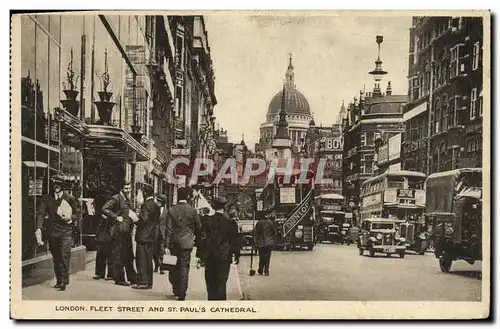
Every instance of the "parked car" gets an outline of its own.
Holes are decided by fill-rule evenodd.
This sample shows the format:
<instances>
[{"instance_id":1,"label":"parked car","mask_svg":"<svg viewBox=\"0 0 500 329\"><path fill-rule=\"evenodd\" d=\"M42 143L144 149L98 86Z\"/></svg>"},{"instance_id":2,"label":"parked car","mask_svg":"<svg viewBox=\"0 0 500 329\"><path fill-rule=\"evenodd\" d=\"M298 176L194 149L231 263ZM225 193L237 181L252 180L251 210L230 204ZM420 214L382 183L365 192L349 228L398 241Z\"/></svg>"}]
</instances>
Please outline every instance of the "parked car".
<instances>
[{"instance_id":1,"label":"parked car","mask_svg":"<svg viewBox=\"0 0 500 329\"><path fill-rule=\"evenodd\" d=\"M392 219L382 218L368 218L363 221L361 227L358 240L357 242L360 256L363 255L364 250L367 250L372 258L376 252L381 253L385 253L388 257L397 252L400 258L404 258L406 249L406 239L396 234L397 225L402 221Z\"/></svg>"}]
</instances>

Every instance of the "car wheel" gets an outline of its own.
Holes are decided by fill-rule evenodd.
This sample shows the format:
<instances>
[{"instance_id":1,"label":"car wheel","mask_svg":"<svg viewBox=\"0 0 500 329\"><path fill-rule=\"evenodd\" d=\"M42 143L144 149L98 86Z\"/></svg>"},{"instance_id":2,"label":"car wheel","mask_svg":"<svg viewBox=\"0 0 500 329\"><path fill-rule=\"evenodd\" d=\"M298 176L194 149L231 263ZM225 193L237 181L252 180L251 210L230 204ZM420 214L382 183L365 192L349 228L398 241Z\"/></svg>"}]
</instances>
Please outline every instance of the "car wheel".
<instances>
[{"instance_id":1,"label":"car wheel","mask_svg":"<svg viewBox=\"0 0 500 329\"><path fill-rule=\"evenodd\" d=\"M391 253L387 253L387 257L391 257L393 255Z\"/></svg>"},{"instance_id":2,"label":"car wheel","mask_svg":"<svg viewBox=\"0 0 500 329\"><path fill-rule=\"evenodd\" d=\"M359 255L363 255L363 251L364 252L363 248L359 248Z\"/></svg>"},{"instance_id":3,"label":"car wheel","mask_svg":"<svg viewBox=\"0 0 500 329\"><path fill-rule=\"evenodd\" d=\"M399 257L402 258L406 257L405 256L405 251L403 251L399 253Z\"/></svg>"},{"instance_id":4,"label":"car wheel","mask_svg":"<svg viewBox=\"0 0 500 329\"><path fill-rule=\"evenodd\" d=\"M370 257L374 257L375 253L375 252L374 248L370 246L369 249L369 251Z\"/></svg>"},{"instance_id":5,"label":"car wheel","mask_svg":"<svg viewBox=\"0 0 500 329\"><path fill-rule=\"evenodd\" d=\"M313 250L314 246L313 244L309 244L307 248L308 248L309 251Z\"/></svg>"},{"instance_id":6,"label":"car wheel","mask_svg":"<svg viewBox=\"0 0 500 329\"><path fill-rule=\"evenodd\" d=\"M452 265L452 260L448 258L444 257L439 259L439 263L441 271L445 273L449 273Z\"/></svg>"}]
</instances>

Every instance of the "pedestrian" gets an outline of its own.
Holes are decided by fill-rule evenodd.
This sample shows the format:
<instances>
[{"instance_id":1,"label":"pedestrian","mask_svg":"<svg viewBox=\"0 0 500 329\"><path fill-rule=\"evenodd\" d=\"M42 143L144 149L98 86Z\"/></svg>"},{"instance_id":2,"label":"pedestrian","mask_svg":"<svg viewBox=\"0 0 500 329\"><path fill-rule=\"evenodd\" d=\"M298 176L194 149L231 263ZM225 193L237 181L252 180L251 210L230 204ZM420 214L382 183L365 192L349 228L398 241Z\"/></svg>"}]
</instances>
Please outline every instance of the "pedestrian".
<instances>
[{"instance_id":1,"label":"pedestrian","mask_svg":"<svg viewBox=\"0 0 500 329\"><path fill-rule=\"evenodd\" d=\"M227 300L226 286L230 271L230 266L233 260L233 255L236 264L239 264L240 250L238 240L238 233L237 224L224 214L224 208L227 202L226 198L220 197L216 197L213 202L215 213L203 222L200 242L197 249L197 255L200 264L205 267L205 279L207 290L208 300Z\"/></svg>"},{"instance_id":2,"label":"pedestrian","mask_svg":"<svg viewBox=\"0 0 500 329\"><path fill-rule=\"evenodd\" d=\"M271 253L273 247L275 243L275 237L277 233L276 227L271 215L269 215L265 218L259 220L254 229L254 237L255 245L258 249L259 253L259 263L258 272L260 275L264 274L269 277L269 272Z\"/></svg>"},{"instance_id":3,"label":"pedestrian","mask_svg":"<svg viewBox=\"0 0 500 329\"><path fill-rule=\"evenodd\" d=\"M157 238L157 227L159 223L160 213L160 208L154 199L153 187L149 186L143 186L143 194L145 198L144 203L142 204L138 219L135 223L136 227L136 232L135 236L136 244L136 264L138 276L137 284L131 287L135 289L152 289L153 283L153 257L154 245Z\"/></svg>"},{"instance_id":4,"label":"pedestrian","mask_svg":"<svg viewBox=\"0 0 500 329\"><path fill-rule=\"evenodd\" d=\"M112 196L105 204L102 208L102 213L107 217L110 228L111 238L112 257L114 281L116 285L127 286L137 283L137 274L134 268L133 262L134 258L132 243L132 238L133 222L130 216L130 201L129 197L131 190L131 186L130 182L124 182L123 186L119 193ZM125 271L127 276L128 282L125 279Z\"/></svg>"},{"instance_id":5,"label":"pedestrian","mask_svg":"<svg viewBox=\"0 0 500 329\"><path fill-rule=\"evenodd\" d=\"M177 257L176 264L173 269L169 271L169 280L172 285L174 295L180 300L185 300L188 286L189 271L190 267L191 255L194 245L194 241L199 234L201 227L201 223L196 209L190 206L187 201L189 198L189 190L186 188L179 188L178 193L178 200L177 204L168 210L166 216L166 234L165 243L169 250L170 254Z\"/></svg>"},{"instance_id":6,"label":"pedestrian","mask_svg":"<svg viewBox=\"0 0 500 329\"><path fill-rule=\"evenodd\" d=\"M156 199L158 204L160 208L160 218L158 224L156 228L156 234L154 248L154 262L155 266L154 271L155 273L159 271L159 274L164 275L164 269L162 268L163 258L165 251L165 241L166 219L166 215L167 211L166 204L167 199L165 195L159 194Z\"/></svg>"},{"instance_id":7,"label":"pedestrian","mask_svg":"<svg viewBox=\"0 0 500 329\"><path fill-rule=\"evenodd\" d=\"M113 280L113 276L112 271L113 266L111 258L112 254L111 237L110 229L107 218L104 214L101 214L101 219L97 228L96 233L96 250L97 248L95 271L95 276L92 278L95 280L105 279L106 281Z\"/></svg>"},{"instance_id":8,"label":"pedestrian","mask_svg":"<svg viewBox=\"0 0 500 329\"><path fill-rule=\"evenodd\" d=\"M54 287L62 291L66 290L66 286L69 285L69 276L71 252L73 241L73 236L74 226L80 215L80 206L78 201L73 197L62 190L63 182L57 178L52 179L53 193L49 194L44 197L37 213L37 227L35 235L38 245L44 245L44 236L49 244L49 249L53 259L54 269L56 279L56 283Z\"/></svg>"}]
</instances>

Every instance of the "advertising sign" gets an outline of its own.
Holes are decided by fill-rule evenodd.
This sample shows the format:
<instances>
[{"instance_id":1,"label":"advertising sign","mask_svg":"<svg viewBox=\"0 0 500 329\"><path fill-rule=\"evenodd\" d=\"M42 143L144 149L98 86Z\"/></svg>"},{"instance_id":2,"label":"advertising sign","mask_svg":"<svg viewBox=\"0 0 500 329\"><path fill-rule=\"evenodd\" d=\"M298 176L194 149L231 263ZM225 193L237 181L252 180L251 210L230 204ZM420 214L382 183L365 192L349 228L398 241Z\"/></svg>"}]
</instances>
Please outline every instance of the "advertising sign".
<instances>
[{"instance_id":1,"label":"advertising sign","mask_svg":"<svg viewBox=\"0 0 500 329\"><path fill-rule=\"evenodd\" d=\"M384 203L396 203L397 199L397 191L395 190L385 190L384 193Z\"/></svg>"},{"instance_id":2,"label":"advertising sign","mask_svg":"<svg viewBox=\"0 0 500 329\"><path fill-rule=\"evenodd\" d=\"M401 134L397 134L389 139L388 144L389 148L388 153L389 161L392 160L399 158L401 153Z\"/></svg>"},{"instance_id":3,"label":"advertising sign","mask_svg":"<svg viewBox=\"0 0 500 329\"><path fill-rule=\"evenodd\" d=\"M342 150L343 148L343 139L340 137L336 138L325 138L324 140L325 144L325 150L329 151L332 150Z\"/></svg>"},{"instance_id":4,"label":"advertising sign","mask_svg":"<svg viewBox=\"0 0 500 329\"><path fill-rule=\"evenodd\" d=\"M288 217L283 225L283 233L286 237L293 229L296 226L309 214L312 208L312 191L311 189L304 199L292 212L290 217Z\"/></svg>"},{"instance_id":5,"label":"advertising sign","mask_svg":"<svg viewBox=\"0 0 500 329\"><path fill-rule=\"evenodd\" d=\"M378 153L378 164L386 162L389 160L389 144L385 144L381 146L380 147Z\"/></svg>"},{"instance_id":6,"label":"advertising sign","mask_svg":"<svg viewBox=\"0 0 500 329\"><path fill-rule=\"evenodd\" d=\"M280 203L285 204L292 204L296 203L296 193L295 188L291 187L287 187L285 188L280 188Z\"/></svg>"},{"instance_id":7,"label":"advertising sign","mask_svg":"<svg viewBox=\"0 0 500 329\"><path fill-rule=\"evenodd\" d=\"M379 204L381 203L381 193L377 193L377 194L370 195L363 198L362 204L365 208L366 207Z\"/></svg>"},{"instance_id":8,"label":"advertising sign","mask_svg":"<svg viewBox=\"0 0 500 329\"><path fill-rule=\"evenodd\" d=\"M397 197L400 198L405 198L414 199L415 197L415 190L413 189L397 189Z\"/></svg>"}]
</instances>

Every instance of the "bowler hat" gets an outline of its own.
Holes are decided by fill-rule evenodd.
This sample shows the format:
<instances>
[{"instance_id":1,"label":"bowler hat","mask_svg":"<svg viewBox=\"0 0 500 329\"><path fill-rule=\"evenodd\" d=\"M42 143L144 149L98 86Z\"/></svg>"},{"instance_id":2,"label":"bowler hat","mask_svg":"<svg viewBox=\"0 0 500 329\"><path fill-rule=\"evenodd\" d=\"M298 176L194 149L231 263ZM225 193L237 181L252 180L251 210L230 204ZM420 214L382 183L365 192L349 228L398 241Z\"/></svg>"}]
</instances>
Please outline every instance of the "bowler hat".
<instances>
[{"instance_id":1,"label":"bowler hat","mask_svg":"<svg viewBox=\"0 0 500 329\"><path fill-rule=\"evenodd\" d=\"M166 196L162 194L158 194L156 197L158 202L165 203L167 200Z\"/></svg>"}]
</instances>

